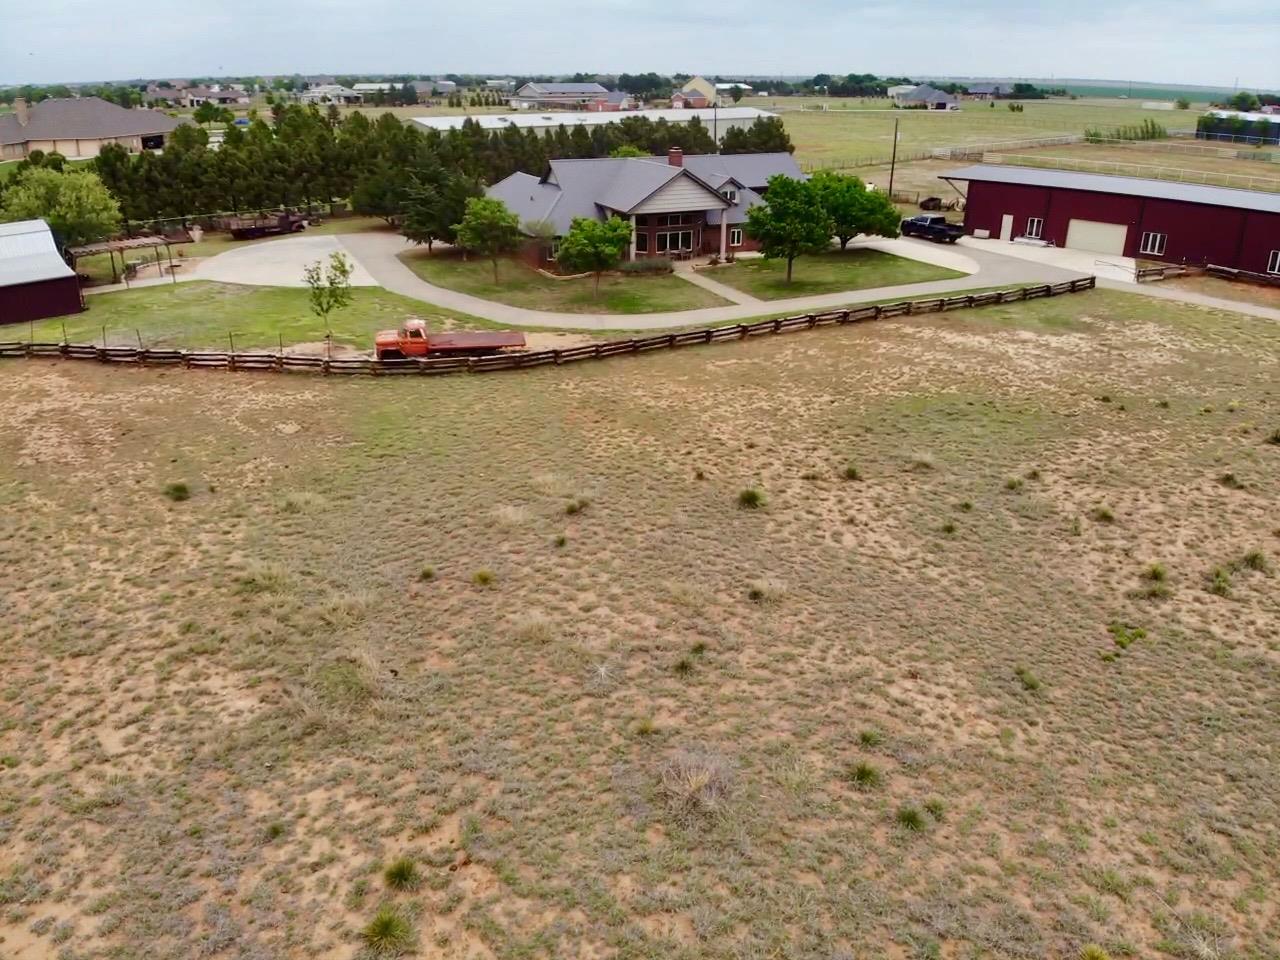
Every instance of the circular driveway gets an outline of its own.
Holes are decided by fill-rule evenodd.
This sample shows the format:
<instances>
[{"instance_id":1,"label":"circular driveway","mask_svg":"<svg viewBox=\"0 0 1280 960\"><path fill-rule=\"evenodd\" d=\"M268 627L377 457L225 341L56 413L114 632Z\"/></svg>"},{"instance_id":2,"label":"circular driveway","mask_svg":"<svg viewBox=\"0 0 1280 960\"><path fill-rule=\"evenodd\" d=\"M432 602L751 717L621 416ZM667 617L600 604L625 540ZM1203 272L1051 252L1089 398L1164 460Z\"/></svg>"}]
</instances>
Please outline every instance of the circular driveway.
<instances>
[{"instance_id":1,"label":"circular driveway","mask_svg":"<svg viewBox=\"0 0 1280 960\"><path fill-rule=\"evenodd\" d=\"M193 275L194 279L259 286L292 287L306 287L303 277L306 267L317 261L327 262L333 252L344 253L355 266L350 281L353 286L372 287L380 284L334 235L308 235L304 233L262 243L248 243L208 259L199 265Z\"/></svg>"}]
</instances>

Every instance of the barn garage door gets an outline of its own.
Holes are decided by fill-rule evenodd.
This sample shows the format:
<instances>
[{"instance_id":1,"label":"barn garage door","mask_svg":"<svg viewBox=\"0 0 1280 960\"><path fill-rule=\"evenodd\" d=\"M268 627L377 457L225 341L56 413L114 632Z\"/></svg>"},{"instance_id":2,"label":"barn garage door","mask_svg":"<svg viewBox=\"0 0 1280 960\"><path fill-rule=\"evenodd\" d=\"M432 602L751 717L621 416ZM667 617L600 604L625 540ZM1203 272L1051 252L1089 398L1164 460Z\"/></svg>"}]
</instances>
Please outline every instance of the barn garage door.
<instances>
[{"instance_id":1,"label":"barn garage door","mask_svg":"<svg viewBox=\"0 0 1280 960\"><path fill-rule=\"evenodd\" d=\"M1123 255L1127 236L1127 225L1107 223L1072 218L1069 222L1065 246L1071 248L1116 255Z\"/></svg>"}]
</instances>

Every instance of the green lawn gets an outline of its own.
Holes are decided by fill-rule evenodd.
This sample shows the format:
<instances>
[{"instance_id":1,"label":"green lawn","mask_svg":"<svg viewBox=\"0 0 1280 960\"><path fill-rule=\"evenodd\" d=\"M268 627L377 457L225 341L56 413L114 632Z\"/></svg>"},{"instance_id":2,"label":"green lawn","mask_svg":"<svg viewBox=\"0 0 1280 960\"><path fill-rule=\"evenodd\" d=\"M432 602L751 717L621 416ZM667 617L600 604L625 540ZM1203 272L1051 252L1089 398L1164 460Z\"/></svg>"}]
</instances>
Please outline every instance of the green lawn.
<instances>
[{"instance_id":1,"label":"green lawn","mask_svg":"<svg viewBox=\"0 0 1280 960\"><path fill-rule=\"evenodd\" d=\"M786 283L786 262L779 260L750 259L707 272L706 276L761 299L772 300L904 284L961 278L963 273L873 250L853 249L846 251L804 256L795 261L792 283Z\"/></svg>"},{"instance_id":2,"label":"green lawn","mask_svg":"<svg viewBox=\"0 0 1280 960\"><path fill-rule=\"evenodd\" d=\"M240 247L280 239L279 235L253 240L235 240L227 233L205 233L200 243L174 244L172 250L175 261L184 258L209 257ZM384 221L375 217L354 216L343 218L326 219L322 224L307 228L307 234L342 234L384 229L391 230ZM76 266L77 272L90 275L96 283L112 283L112 274L109 255L99 255L78 259ZM126 253L126 258L132 260L155 261L156 250L139 250ZM167 257L163 248L158 248L162 261ZM118 254L115 259L119 270L120 258ZM146 275L154 276L154 270Z\"/></svg>"},{"instance_id":3,"label":"green lawn","mask_svg":"<svg viewBox=\"0 0 1280 960\"><path fill-rule=\"evenodd\" d=\"M512 259L500 261L498 284L494 283L492 264L486 260L464 260L454 252L415 251L401 255L402 261L422 278L441 287L519 307L560 312L638 314L689 310L727 305L727 301L676 276L609 275L602 278L598 298L593 295L593 279L557 280L547 277L520 261Z\"/></svg>"},{"instance_id":4,"label":"green lawn","mask_svg":"<svg viewBox=\"0 0 1280 960\"><path fill-rule=\"evenodd\" d=\"M102 343L104 326L109 345L136 345L139 337L147 347L227 349L231 333L236 348L276 348L281 341L286 345L324 340L325 326L310 313L308 290L298 288L257 287L196 281L169 286L155 286L87 296L88 311L76 315L39 322L34 325L35 341L61 341L64 323L67 337L71 342ZM426 304L375 288L357 288L351 306L332 315L333 342L370 351L375 331L395 327L410 316L422 319L438 330L452 320L471 328L495 326L489 322L465 315L443 314ZM0 339L25 339L30 331L27 325L6 328Z\"/></svg>"}]
</instances>

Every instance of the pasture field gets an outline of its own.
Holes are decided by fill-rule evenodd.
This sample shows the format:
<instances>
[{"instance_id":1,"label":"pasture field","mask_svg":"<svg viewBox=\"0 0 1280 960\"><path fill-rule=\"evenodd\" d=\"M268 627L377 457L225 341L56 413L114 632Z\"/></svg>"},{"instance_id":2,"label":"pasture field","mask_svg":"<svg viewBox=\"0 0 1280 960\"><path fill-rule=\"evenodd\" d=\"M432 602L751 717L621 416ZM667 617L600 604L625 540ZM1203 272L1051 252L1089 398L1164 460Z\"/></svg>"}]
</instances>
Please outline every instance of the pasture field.
<instances>
[{"instance_id":1,"label":"pasture field","mask_svg":"<svg viewBox=\"0 0 1280 960\"><path fill-rule=\"evenodd\" d=\"M899 159L936 148L974 144L1024 140L1083 133L1089 127L1108 129L1153 118L1170 130L1195 130L1197 111L1143 111L1138 104L1119 101L1046 101L1024 101L1024 113L1011 113L1004 102L996 102L994 108L980 102L965 102L960 111L876 110L832 109L826 112L815 110L789 110L780 114L796 148L796 157L802 164L813 167L834 166L881 161L888 163L892 150L894 119L899 119Z\"/></svg>"},{"instance_id":2,"label":"pasture field","mask_svg":"<svg viewBox=\"0 0 1280 960\"><path fill-rule=\"evenodd\" d=\"M0 390L0 947L7 958L367 957L532 958L1074 958L1094 943L1114 957L1271 958L1280 950L1280 788L1275 739L1279 674L1280 327L1257 320L1100 290L1090 294L511 375L361 382L6 360Z\"/></svg>"},{"instance_id":3,"label":"pasture field","mask_svg":"<svg viewBox=\"0 0 1280 960\"><path fill-rule=\"evenodd\" d=\"M401 255L400 259L419 276L432 284L494 301L527 308L560 312L636 314L688 310L727 305L726 301L715 294L673 275L610 274L601 278L598 296L591 277L559 280L543 275L518 258L500 258L499 279L495 284L492 262L482 258L465 258L455 251L447 249L430 252L420 248Z\"/></svg>"}]
</instances>

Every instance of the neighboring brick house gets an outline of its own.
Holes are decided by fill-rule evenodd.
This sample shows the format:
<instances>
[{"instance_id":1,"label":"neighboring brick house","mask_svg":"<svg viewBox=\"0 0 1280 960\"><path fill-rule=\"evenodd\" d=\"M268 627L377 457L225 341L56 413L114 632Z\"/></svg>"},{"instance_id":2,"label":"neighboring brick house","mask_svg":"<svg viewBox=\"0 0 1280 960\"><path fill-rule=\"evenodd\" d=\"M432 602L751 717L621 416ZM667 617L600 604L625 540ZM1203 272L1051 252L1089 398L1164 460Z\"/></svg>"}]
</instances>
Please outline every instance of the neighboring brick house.
<instances>
[{"instance_id":1,"label":"neighboring brick house","mask_svg":"<svg viewBox=\"0 0 1280 960\"><path fill-rule=\"evenodd\" d=\"M630 95L623 91L607 91L605 95L599 97L585 106L587 110L593 112L614 112L634 109L635 101Z\"/></svg>"},{"instance_id":2,"label":"neighboring brick house","mask_svg":"<svg viewBox=\"0 0 1280 960\"><path fill-rule=\"evenodd\" d=\"M804 177L791 154L686 155L675 147L665 157L552 160L547 174L541 178L518 172L489 188L487 194L501 200L527 225L545 224L553 241L534 248L534 256L540 261L553 262L559 238L567 234L574 219L619 216L633 224L628 259L665 256L676 258L713 254L721 256L758 249L744 231L748 210L762 201L770 176Z\"/></svg>"},{"instance_id":3,"label":"neighboring brick house","mask_svg":"<svg viewBox=\"0 0 1280 960\"><path fill-rule=\"evenodd\" d=\"M221 106L246 105L251 103L252 98L246 91L233 88L224 88L199 86L184 90L180 92L178 101L180 105L191 108L198 107L208 102Z\"/></svg>"},{"instance_id":4,"label":"neighboring brick house","mask_svg":"<svg viewBox=\"0 0 1280 960\"><path fill-rule=\"evenodd\" d=\"M681 90L674 93L671 99L671 104L673 108L681 109L685 108L696 109L704 109L711 106L712 102L703 95L695 91L689 92Z\"/></svg>"},{"instance_id":5,"label":"neighboring brick house","mask_svg":"<svg viewBox=\"0 0 1280 960\"><path fill-rule=\"evenodd\" d=\"M104 144L119 143L132 152L163 148L166 139L182 121L155 110L125 108L96 97L49 98L30 105L24 98L15 99L13 112L0 115L0 160L22 159L34 150L59 153L72 160L97 156Z\"/></svg>"}]
</instances>

